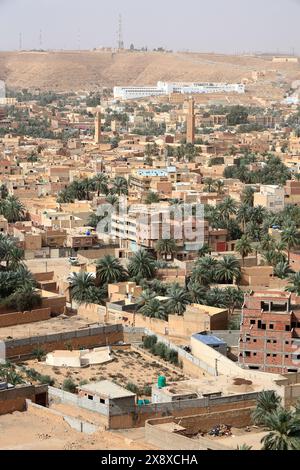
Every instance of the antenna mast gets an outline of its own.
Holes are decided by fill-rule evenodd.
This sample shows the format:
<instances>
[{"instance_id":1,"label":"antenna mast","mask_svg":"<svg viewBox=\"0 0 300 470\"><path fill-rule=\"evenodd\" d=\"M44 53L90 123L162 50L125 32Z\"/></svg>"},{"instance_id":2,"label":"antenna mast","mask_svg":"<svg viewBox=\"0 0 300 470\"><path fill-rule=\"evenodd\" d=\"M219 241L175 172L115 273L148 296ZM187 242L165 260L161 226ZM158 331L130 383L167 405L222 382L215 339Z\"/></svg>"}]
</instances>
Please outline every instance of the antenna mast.
<instances>
[{"instance_id":1,"label":"antenna mast","mask_svg":"<svg viewBox=\"0 0 300 470\"><path fill-rule=\"evenodd\" d=\"M118 34L118 48L119 50L123 50L124 49L123 32L122 20L122 16L120 13L119 17Z\"/></svg>"}]
</instances>

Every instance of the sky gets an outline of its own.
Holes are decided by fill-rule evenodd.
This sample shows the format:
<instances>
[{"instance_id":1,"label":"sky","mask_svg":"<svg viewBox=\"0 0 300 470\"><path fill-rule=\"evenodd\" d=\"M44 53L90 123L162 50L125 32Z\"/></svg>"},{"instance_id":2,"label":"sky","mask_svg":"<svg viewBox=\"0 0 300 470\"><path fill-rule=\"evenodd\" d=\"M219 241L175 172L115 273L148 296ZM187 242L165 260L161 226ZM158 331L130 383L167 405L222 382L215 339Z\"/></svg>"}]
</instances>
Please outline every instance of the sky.
<instances>
[{"instance_id":1,"label":"sky","mask_svg":"<svg viewBox=\"0 0 300 470\"><path fill-rule=\"evenodd\" d=\"M118 17L122 13L124 43L127 48L132 43L137 47L147 46L149 48L162 47L178 51L187 50L203 52L239 53L256 52L295 52L300 54L300 0L149 0L0 0L0 50L18 50L22 35L22 49L40 49L40 29L43 49L79 49L91 49L96 47L117 45Z\"/></svg>"}]
</instances>

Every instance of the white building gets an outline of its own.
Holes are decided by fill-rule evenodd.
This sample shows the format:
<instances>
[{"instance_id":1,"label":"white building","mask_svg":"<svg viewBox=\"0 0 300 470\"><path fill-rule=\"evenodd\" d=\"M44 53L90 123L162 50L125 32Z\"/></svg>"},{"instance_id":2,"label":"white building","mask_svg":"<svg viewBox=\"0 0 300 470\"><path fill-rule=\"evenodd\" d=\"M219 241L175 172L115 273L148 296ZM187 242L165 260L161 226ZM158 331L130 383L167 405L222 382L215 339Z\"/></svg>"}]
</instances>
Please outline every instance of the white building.
<instances>
[{"instance_id":1,"label":"white building","mask_svg":"<svg viewBox=\"0 0 300 470\"><path fill-rule=\"evenodd\" d=\"M114 98L123 100L143 98L153 96L166 96L174 93L181 94L196 94L219 93L238 93L240 94L245 93L245 86L242 84L214 83L200 83L178 82L173 83L169 82L164 82L158 81L157 86L141 87L114 87Z\"/></svg>"}]
</instances>

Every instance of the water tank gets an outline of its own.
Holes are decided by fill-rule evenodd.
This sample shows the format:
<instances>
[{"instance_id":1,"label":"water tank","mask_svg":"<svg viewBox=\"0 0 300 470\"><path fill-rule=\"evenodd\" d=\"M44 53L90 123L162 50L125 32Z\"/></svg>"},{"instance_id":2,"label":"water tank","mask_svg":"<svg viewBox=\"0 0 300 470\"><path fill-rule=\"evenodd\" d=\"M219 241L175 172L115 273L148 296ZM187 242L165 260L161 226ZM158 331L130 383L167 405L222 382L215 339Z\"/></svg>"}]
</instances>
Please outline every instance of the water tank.
<instances>
[{"instance_id":1,"label":"water tank","mask_svg":"<svg viewBox=\"0 0 300 470\"><path fill-rule=\"evenodd\" d=\"M166 377L164 376L159 376L158 379L158 388L162 388L166 387Z\"/></svg>"}]
</instances>

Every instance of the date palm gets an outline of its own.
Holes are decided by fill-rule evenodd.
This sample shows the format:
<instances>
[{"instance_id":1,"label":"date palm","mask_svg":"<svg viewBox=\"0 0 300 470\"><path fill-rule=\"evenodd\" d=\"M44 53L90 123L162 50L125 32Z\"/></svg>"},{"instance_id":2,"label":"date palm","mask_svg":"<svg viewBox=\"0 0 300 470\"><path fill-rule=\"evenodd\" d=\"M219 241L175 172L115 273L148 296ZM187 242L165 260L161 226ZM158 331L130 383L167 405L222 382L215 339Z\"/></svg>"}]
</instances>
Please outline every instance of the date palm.
<instances>
[{"instance_id":1,"label":"date palm","mask_svg":"<svg viewBox=\"0 0 300 470\"><path fill-rule=\"evenodd\" d=\"M186 309L187 305L191 303L191 298L189 292L188 292L178 284L172 284L167 291L167 295L169 298L166 305L168 311L172 314L174 313L182 316Z\"/></svg>"},{"instance_id":2,"label":"date palm","mask_svg":"<svg viewBox=\"0 0 300 470\"><path fill-rule=\"evenodd\" d=\"M241 274L241 270L239 262L234 256L229 255L225 255L218 263L215 270L216 278L219 282L226 283L232 283L235 281L239 281Z\"/></svg>"},{"instance_id":3,"label":"date palm","mask_svg":"<svg viewBox=\"0 0 300 470\"><path fill-rule=\"evenodd\" d=\"M289 262L280 261L282 262L277 263L274 269L274 275L279 278L281 279L285 279L289 277L290 274L293 274L293 270L290 267L288 263Z\"/></svg>"},{"instance_id":4,"label":"date palm","mask_svg":"<svg viewBox=\"0 0 300 470\"><path fill-rule=\"evenodd\" d=\"M116 177L113 181L113 185L112 192L120 196L123 195L127 195L128 193L128 185L127 180L123 177Z\"/></svg>"},{"instance_id":5,"label":"date palm","mask_svg":"<svg viewBox=\"0 0 300 470\"><path fill-rule=\"evenodd\" d=\"M235 246L236 251L240 254L242 258L242 263L244 267L245 262L245 258L249 256L252 252L252 245L250 239L246 236L244 235L236 244L236 248Z\"/></svg>"},{"instance_id":6,"label":"date palm","mask_svg":"<svg viewBox=\"0 0 300 470\"><path fill-rule=\"evenodd\" d=\"M156 269L155 260L152 255L145 250L142 249L133 254L133 255L130 259L128 266L128 271L131 278L135 278L138 281L145 279L153 279L155 274Z\"/></svg>"},{"instance_id":7,"label":"date palm","mask_svg":"<svg viewBox=\"0 0 300 470\"><path fill-rule=\"evenodd\" d=\"M145 305L138 311L143 315L151 318L155 318L163 320L165 320L169 317L164 306L158 299L150 299L150 300L145 303Z\"/></svg>"},{"instance_id":8,"label":"date palm","mask_svg":"<svg viewBox=\"0 0 300 470\"><path fill-rule=\"evenodd\" d=\"M283 408L279 408L271 413L265 415L264 424L269 432L262 440L263 450L274 451L300 450L300 420L298 416L293 414L292 412Z\"/></svg>"},{"instance_id":9,"label":"date palm","mask_svg":"<svg viewBox=\"0 0 300 470\"><path fill-rule=\"evenodd\" d=\"M95 280L94 276L90 273L82 272L77 273L72 273L68 278L71 296L71 299L76 301L79 304L85 304L90 303L89 290L95 286Z\"/></svg>"},{"instance_id":10,"label":"date palm","mask_svg":"<svg viewBox=\"0 0 300 470\"><path fill-rule=\"evenodd\" d=\"M262 391L258 396L256 403L256 407L252 414L252 418L255 424L260 425L264 424L266 416L270 413L276 411L279 407L281 402L281 398L277 394L276 392L272 391Z\"/></svg>"},{"instance_id":11,"label":"date palm","mask_svg":"<svg viewBox=\"0 0 300 470\"><path fill-rule=\"evenodd\" d=\"M98 173L93 179L96 191L97 191L97 195L104 194L106 195L108 192L108 178L106 174L102 173Z\"/></svg>"},{"instance_id":12,"label":"date palm","mask_svg":"<svg viewBox=\"0 0 300 470\"><path fill-rule=\"evenodd\" d=\"M291 250L300 244L300 239L298 230L296 226L297 225L291 225L289 226L284 228L283 230L281 240L286 244L288 253L288 264L290 264L290 254Z\"/></svg>"},{"instance_id":13,"label":"date palm","mask_svg":"<svg viewBox=\"0 0 300 470\"><path fill-rule=\"evenodd\" d=\"M290 278L289 284L286 289L287 292L295 293L296 295L300 296L300 272L298 272L296 273L291 275Z\"/></svg>"},{"instance_id":14,"label":"date palm","mask_svg":"<svg viewBox=\"0 0 300 470\"><path fill-rule=\"evenodd\" d=\"M111 255L106 255L101 259L96 262L97 278L100 281L101 285L107 284L116 283L126 280L127 274L125 268L123 267L118 259Z\"/></svg>"},{"instance_id":15,"label":"date palm","mask_svg":"<svg viewBox=\"0 0 300 470\"><path fill-rule=\"evenodd\" d=\"M174 239L162 239L157 242L157 243L155 248L158 254L164 258L165 260L169 257L173 258L173 257L177 250L177 246L176 243Z\"/></svg>"}]
</instances>

